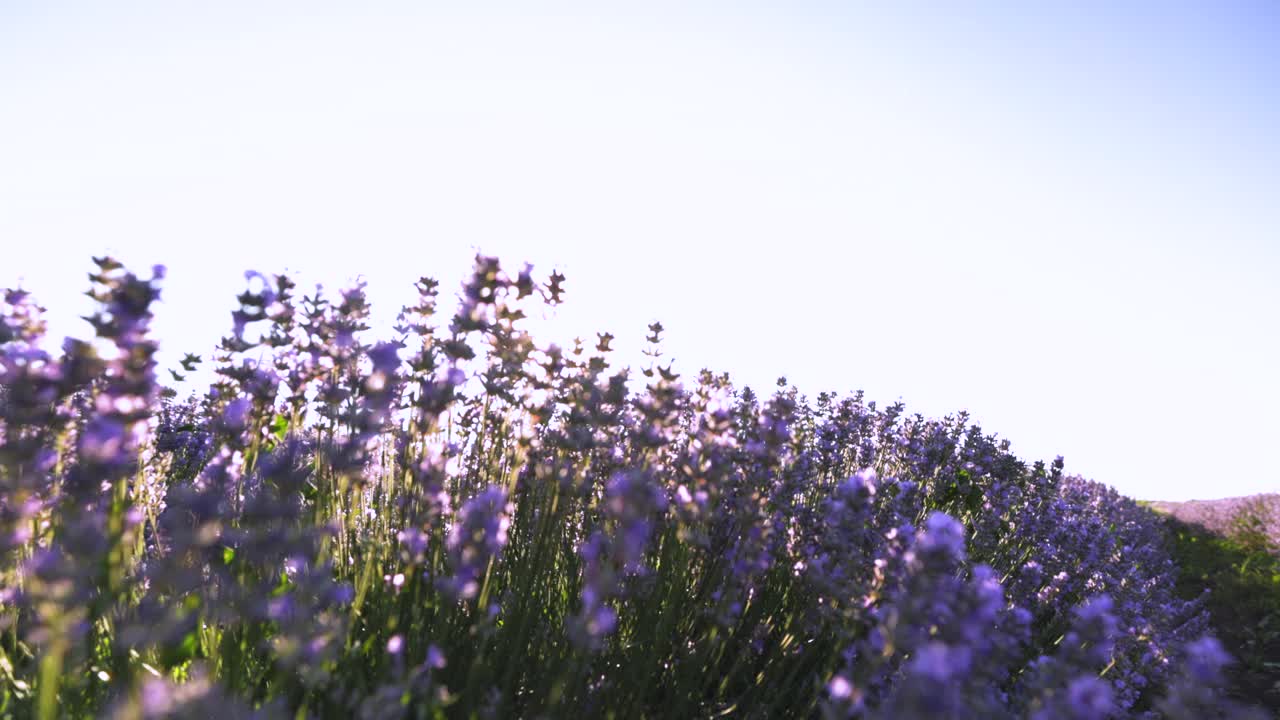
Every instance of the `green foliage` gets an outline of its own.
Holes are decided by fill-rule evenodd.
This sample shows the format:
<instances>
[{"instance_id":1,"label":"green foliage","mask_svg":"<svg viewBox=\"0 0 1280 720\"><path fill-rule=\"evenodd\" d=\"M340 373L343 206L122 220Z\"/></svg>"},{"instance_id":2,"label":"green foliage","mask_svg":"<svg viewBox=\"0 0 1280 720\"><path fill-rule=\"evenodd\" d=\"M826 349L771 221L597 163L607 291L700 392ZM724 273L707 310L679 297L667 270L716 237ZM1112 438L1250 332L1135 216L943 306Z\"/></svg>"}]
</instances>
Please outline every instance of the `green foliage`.
<instances>
[{"instance_id":1,"label":"green foliage","mask_svg":"<svg viewBox=\"0 0 1280 720\"><path fill-rule=\"evenodd\" d=\"M1235 689L1242 699L1261 704L1280 714L1280 549L1265 531L1264 508L1255 502L1238 511L1227 534L1216 534L1196 525L1168 517L1173 555L1181 570L1177 590L1182 597L1191 598L1207 591L1207 607L1219 638L1238 662L1228 670Z\"/></svg>"}]
</instances>

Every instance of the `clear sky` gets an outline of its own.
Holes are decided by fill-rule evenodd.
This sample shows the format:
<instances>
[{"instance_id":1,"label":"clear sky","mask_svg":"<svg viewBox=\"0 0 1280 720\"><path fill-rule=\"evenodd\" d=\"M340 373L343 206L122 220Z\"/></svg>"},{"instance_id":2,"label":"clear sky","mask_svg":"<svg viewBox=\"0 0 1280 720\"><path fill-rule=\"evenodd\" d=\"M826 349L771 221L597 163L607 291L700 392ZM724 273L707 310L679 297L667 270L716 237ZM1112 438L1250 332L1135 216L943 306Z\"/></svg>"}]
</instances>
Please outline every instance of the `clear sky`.
<instances>
[{"instance_id":1,"label":"clear sky","mask_svg":"<svg viewBox=\"0 0 1280 720\"><path fill-rule=\"evenodd\" d=\"M717 369L760 389L782 374L806 392L855 390L933 416L965 408L1028 459L1066 456L1068 468L1142 498L1208 498L1280 489L1280 55L1280 5L1274 2L788 3L52 2L0 1L0 285L25 284L49 307L55 333L82 334L89 255L110 252L140 269L161 262L171 269L157 323L169 365L182 350L206 351L226 329L244 269L296 272L302 284L338 285L362 273L385 326L424 273L456 287L477 249L570 277L555 332L612 330L637 366L646 323L660 319L678 370Z\"/></svg>"}]
</instances>

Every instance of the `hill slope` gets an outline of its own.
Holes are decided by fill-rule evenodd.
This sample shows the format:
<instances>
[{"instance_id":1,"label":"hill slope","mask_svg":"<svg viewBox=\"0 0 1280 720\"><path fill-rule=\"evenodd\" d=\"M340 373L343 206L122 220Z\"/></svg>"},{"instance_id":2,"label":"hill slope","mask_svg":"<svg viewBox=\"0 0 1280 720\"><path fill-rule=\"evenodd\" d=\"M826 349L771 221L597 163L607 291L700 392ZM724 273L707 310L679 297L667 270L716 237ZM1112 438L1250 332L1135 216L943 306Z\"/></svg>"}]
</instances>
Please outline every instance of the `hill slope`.
<instances>
[{"instance_id":1,"label":"hill slope","mask_svg":"<svg viewBox=\"0 0 1280 720\"><path fill-rule=\"evenodd\" d=\"M1150 507L1165 515L1172 542L1172 554L1179 567L1178 595L1187 599L1202 595L1217 634L1237 662L1229 672L1235 696L1263 704L1280 718L1280 494L1266 494L1253 496L1184 502L1149 502Z\"/></svg>"}]
</instances>

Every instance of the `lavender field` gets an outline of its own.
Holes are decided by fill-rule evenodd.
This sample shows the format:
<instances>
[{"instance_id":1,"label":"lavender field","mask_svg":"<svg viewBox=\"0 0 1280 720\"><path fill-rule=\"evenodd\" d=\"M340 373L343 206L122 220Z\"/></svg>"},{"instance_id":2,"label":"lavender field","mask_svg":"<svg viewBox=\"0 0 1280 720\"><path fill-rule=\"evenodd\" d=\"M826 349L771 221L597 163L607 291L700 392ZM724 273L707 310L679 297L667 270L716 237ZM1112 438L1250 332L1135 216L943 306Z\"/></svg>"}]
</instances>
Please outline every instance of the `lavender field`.
<instances>
[{"instance_id":1,"label":"lavender field","mask_svg":"<svg viewBox=\"0 0 1280 720\"><path fill-rule=\"evenodd\" d=\"M1148 503L1152 509L1169 515L1184 523L1202 527L1206 530L1219 535L1229 535L1244 530L1255 530L1275 546L1280 546L1280 492L1242 497L1226 498L1215 500L1193 500L1181 502L1155 501ZM1245 518L1252 527L1240 527Z\"/></svg>"},{"instance_id":2,"label":"lavender field","mask_svg":"<svg viewBox=\"0 0 1280 720\"><path fill-rule=\"evenodd\" d=\"M805 394L781 381L766 394L734 386L728 375L683 372L663 363L661 324L649 326L649 360L633 372L611 357L609 335L569 347L539 344L521 325L531 307L564 301L564 280L479 257L453 317L437 318L438 283L424 278L391 337L369 338L369 303L359 285L331 297L301 295L289 277L252 274L212 364L218 380L204 394L185 400L162 385L150 323L163 283L163 268L139 277L111 259L98 259L92 277L94 336L49 351L37 298L15 289L5 294L0 332L0 543L0 716L11 718L582 718L702 717L1182 719L1264 717L1224 693L1226 656L1200 600L1180 600L1164 525L1155 514L1104 485L1065 474L1063 463L1024 460L964 414L932 419L855 395ZM173 378L195 370L202 358L188 356Z\"/></svg>"}]
</instances>

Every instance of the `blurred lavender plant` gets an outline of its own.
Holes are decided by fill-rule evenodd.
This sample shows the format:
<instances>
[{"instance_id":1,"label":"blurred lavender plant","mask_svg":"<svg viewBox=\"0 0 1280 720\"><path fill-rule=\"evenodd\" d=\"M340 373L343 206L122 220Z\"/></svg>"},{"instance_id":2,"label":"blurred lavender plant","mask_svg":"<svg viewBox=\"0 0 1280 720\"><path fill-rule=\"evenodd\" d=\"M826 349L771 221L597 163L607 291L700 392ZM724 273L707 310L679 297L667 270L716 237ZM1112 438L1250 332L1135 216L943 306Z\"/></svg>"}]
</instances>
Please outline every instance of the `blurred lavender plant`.
<instances>
[{"instance_id":1,"label":"blurred lavender plant","mask_svg":"<svg viewBox=\"0 0 1280 720\"><path fill-rule=\"evenodd\" d=\"M216 380L205 396L180 403L158 386L148 325L161 271L143 281L109 258L96 261L94 342L67 341L60 355L44 351L40 310L21 290L6 293L0 328L0 715L182 717L217 711L228 717L742 716L1076 718L1249 716L1222 691L1224 654L1210 638L1201 602L1177 600L1163 527L1151 513L1102 485L1065 475L1063 462L1027 464L962 414L934 420L852 396L821 393L813 402L783 381L768 398L705 370L687 381L662 359L660 322L649 326L646 368L613 367L611 333L566 348L538 345L522 328L532 303L560 304L566 278L555 272L542 284L527 265L509 274L497 259L480 256L459 292L457 313L437 328L438 283L424 277L389 340L367 341L369 307L364 285L296 298L291 278L249 273L213 362Z\"/></svg>"}]
</instances>

